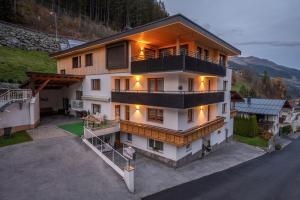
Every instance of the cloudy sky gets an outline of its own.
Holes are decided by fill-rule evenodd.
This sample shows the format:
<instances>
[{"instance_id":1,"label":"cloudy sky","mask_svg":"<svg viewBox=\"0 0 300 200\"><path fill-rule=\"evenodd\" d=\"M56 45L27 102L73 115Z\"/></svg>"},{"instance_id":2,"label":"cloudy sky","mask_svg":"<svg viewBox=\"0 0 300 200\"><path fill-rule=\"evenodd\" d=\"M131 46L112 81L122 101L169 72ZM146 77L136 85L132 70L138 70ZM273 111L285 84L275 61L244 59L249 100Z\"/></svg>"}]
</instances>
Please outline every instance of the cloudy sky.
<instances>
[{"instance_id":1,"label":"cloudy sky","mask_svg":"<svg viewBox=\"0 0 300 200\"><path fill-rule=\"evenodd\" d=\"M255 56L269 59L279 64L300 69L300 0L163 0L167 10L171 15L179 13L183 14L205 28L214 33L226 41L234 45L242 51L242 56Z\"/></svg>"}]
</instances>

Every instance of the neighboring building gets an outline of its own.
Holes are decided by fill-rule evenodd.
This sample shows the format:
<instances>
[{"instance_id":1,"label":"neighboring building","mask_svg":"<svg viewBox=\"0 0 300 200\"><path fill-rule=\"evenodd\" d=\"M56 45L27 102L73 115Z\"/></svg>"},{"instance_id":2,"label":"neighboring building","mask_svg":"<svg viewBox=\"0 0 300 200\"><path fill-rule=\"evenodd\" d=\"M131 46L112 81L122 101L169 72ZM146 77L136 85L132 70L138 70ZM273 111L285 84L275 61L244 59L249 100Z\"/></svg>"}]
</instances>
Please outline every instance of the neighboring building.
<instances>
[{"instance_id":1,"label":"neighboring building","mask_svg":"<svg viewBox=\"0 0 300 200\"><path fill-rule=\"evenodd\" d=\"M232 71L226 67L228 57L240 55L240 51L180 14L166 18L104 38L90 42L52 54L51 56L57 60L57 74L28 73L30 80L28 84L40 97L41 114L55 111L66 112L71 104L71 114L80 115L80 111L88 111L92 114L100 113L110 120L119 121L119 131L108 133L99 133L112 145L126 144L134 147L137 151L175 167L179 166L201 157L203 149L213 149L232 136L233 128L233 121L230 109L230 97Z\"/></svg>"},{"instance_id":2,"label":"neighboring building","mask_svg":"<svg viewBox=\"0 0 300 200\"><path fill-rule=\"evenodd\" d=\"M245 98L245 102L239 102L235 103L235 108L238 112L239 117L240 116L247 116L256 115L257 121L261 132L263 131L267 131L273 134L274 135L279 135L280 119L282 111L286 112L286 109L291 109L290 105L289 105L288 101L284 100L274 99L265 99L249 98Z\"/></svg>"}]
</instances>

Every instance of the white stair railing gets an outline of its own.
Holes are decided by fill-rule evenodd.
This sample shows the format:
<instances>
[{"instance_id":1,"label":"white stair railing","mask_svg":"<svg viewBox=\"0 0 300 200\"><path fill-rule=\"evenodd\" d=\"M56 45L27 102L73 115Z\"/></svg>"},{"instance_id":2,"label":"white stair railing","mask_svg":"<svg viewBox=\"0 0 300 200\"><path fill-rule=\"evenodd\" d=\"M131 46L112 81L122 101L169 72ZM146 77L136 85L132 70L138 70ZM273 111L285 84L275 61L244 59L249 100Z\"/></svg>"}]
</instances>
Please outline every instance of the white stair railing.
<instances>
[{"instance_id":1,"label":"white stair railing","mask_svg":"<svg viewBox=\"0 0 300 200\"><path fill-rule=\"evenodd\" d=\"M31 99L32 95L32 91L29 89L11 89L0 95L0 103L3 104L4 104L17 101L25 101Z\"/></svg>"}]
</instances>

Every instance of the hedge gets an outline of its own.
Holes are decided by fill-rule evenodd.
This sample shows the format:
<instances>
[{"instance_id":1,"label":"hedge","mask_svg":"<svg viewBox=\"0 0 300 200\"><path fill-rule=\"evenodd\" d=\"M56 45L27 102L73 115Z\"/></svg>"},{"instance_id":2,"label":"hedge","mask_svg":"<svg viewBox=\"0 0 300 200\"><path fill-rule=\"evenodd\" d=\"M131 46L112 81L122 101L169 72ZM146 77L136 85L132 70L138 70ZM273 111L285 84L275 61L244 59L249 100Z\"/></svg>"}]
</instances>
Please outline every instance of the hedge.
<instances>
[{"instance_id":1,"label":"hedge","mask_svg":"<svg viewBox=\"0 0 300 200\"><path fill-rule=\"evenodd\" d=\"M255 115L249 117L245 117L239 116L235 117L234 122L234 134L235 134L248 137L254 137L258 135L258 127L256 117Z\"/></svg>"},{"instance_id":2,"label":"hedge","mask_svg":"<svg viewBox=\"0 0 300 200\"><path fill-rule=\"evenodd\" d=\"M282 135L286 135L292 132L292 128L291 125L287 125L283 127L280 127L280 134Z\"/></svg>"}]
</instances>

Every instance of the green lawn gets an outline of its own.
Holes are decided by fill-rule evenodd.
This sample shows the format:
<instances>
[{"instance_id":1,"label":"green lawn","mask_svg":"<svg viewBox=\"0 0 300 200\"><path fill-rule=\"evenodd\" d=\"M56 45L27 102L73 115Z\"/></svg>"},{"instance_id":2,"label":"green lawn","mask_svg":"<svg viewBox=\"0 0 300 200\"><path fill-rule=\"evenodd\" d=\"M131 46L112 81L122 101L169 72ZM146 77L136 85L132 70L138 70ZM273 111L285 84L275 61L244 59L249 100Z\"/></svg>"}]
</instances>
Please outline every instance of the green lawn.
<instances>
[{"instance_id":1,"label":"green lawn","mask_svg":"<svg viewBox=\"0 0 300 200\"><path fill-rule=\"evenodd\" d=\"M27 71L46 72L51 73L56 72L56 66L55 61L48 56L48 53L36 51L30 51L18 49L19 48L0 47L0 82L12 81L17 82L26 80L26 76L25 72Z\"/></svg>"},{"instance_id":2,"label":"green lawn","mask_svg":"<svg viewBox=\"0 0 300 200\"><path fill-rule=\"evenodd\" d=\"M63 129L73 134L78 136L82 136L83 134L83 129L84 123L82 122L75 122L77 123L65 124L59 125L58 127Z\"/></svg>"},{"instance_id":3,"label":"green lawn","mask_svg":"<svg viewBox=\"0 0 300 200\"><path fill-rule=\"evenodd\" d=\"M268 141L258 136L251 138L252 137L247 137L238 135L234 135L234 139L240 142L255 146L262 147L267 147L268 143Z\"/></svg>"},{"instance_id":4,"label":"green lawn","mask_svg":"<svg viewBox=\"0 0 300 200\"><path fill-rule=\"evenodd\" d=\"M14 133L12 137L8 138L4 138L2 135L0 138L0 147L11 145L12 145L25 142L32 141L32 139L28 134L26 131L20 131L22 132Z\"/></svg>"}]
</instances>

